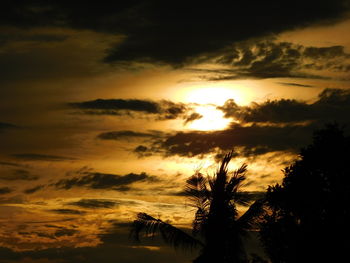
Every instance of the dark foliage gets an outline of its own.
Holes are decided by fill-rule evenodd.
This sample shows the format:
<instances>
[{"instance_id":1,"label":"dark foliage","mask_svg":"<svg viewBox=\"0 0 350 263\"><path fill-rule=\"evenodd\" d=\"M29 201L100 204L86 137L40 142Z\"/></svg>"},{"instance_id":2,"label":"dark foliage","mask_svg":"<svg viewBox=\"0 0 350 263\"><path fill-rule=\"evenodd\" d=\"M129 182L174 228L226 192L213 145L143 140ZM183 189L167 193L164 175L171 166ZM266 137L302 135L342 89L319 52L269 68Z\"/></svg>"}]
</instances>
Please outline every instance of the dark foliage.
<instances>
[{"instance_id":1,"label":"dark foliage","mask_svg":"<svg viewBox=\"0 0 350 263\"><path fill-rule=\"evenodd\" d=\"M344 130L333 124L315 133L312 144L300 151L300 159L284 170L284 178L282 184L269 187L266 198L269 209L264 221L261 225L261 237L267 252L273 262L344 262L350 248L349 235L350 207L349 203L350 199L350 138L344 135Z\"/></svg>"}]
</instances>

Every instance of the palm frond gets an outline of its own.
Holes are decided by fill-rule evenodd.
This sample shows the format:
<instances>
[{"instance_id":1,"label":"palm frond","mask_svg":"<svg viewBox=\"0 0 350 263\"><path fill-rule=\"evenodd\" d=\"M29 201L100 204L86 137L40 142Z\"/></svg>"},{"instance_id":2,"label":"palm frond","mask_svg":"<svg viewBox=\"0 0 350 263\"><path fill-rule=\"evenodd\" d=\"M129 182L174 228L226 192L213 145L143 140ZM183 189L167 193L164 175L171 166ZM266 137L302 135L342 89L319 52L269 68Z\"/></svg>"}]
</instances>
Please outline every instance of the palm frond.
<instances>
[{"instance_id":1,"label":"palm frond","mask_svg":"<svg viewBox=\"0 0 350 263\"><path fill-rule=\"evenodd\" d=\"M207 188L207 180L201 173L197 172L186 181L186 183L185 192L188 197L193 203L194 206L200 209L206 209L208 205L208 201L210 197L210 193Z\"/></svg>"},{"instance_id":2,"label":"palm frond","mask_svg":"<svg viewBox=\"0 0 350 263\"><path fill-rule=\"evenodd\" d=\"M204 233L204 229L208 219L208 213L207 209L203 209L199 208L196 212L195 217L193 221L193 229L192 231L193 235L202 234Z\"/></svg>"},{"instance_id":3,"label":"palm frond","mask_svg":"<svg viewBox=\"0 0 350 263\"><path fill-rule=\"evenodd\" d=\"M226 191L229 193L234 193L238 192L239 189L242 184L242 182L246 179L245 175L247 171L247 163L246 165L245 163L241 165L241 167L234 171L228 183L227 182Z\"/></svg>"},{"instance_id":4,"label":"palm frond","mask_svg":"<svg viewBox=\"0 0 350 263\"><path fill-rule=\"evenodd\" d=\"M227 183L228 165L233 156L233 151L232 151L227 154L226 154L221 163L217 171L215 176L214 176L209 180L209 184L213 192L223 192L226 184Z\"/></svg>"},{"instance_id":5,"label":"palm frond","mask_svg":"<svg viewBox=\"0 0 350 263\"><path fill-rule=\"evenodd\" d=\"M249 208L237 221L238 224L241 228L246 229L254 227L254 224L259 220L259 216L262 215L265 210L264 209L265 200L263 197L262 199L256 200Z\"/></svg>"},{"instance_id":6,"label":"palm frond","mask_svg":"<svg viewBox=\"0 0 350 263\"><path fill-rule=\"evenodd\" d=\"M195 248L199 246L203 246L202 242L194 238L190 235L166 222L155 218L145 213L139 213L136 220L133 223L132 228L130 234L135 240L139 241L141 232L145 232L146 235L155 236L158 231L166 243L173 246L177 249L179 247L183 249L191 249Z\"/></svg>"}]
</instances>

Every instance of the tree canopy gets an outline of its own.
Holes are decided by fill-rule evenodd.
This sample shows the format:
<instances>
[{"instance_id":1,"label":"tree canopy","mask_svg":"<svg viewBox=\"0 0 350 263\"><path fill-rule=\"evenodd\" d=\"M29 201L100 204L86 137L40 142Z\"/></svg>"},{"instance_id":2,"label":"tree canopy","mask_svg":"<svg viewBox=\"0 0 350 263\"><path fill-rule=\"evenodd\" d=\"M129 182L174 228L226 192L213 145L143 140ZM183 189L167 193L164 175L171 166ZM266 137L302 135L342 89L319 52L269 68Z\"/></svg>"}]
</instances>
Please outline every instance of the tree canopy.
<instances>
[{"instance_id":1,"label":"tree canopy","mask_svg":"<svg viewBox=\"0 0 350 263\"><path fill-rule=\"evenodd\" d=\"M281 184L277 184L268 188L266 199L268 210L261 225L261 239L272 262L342 262L347 258L350 247L349 237L350 205L350 138L344 135L344 131L336 123L314 133L313 143L301 150L299 159L284 170L284 178Z\"/></svg>"}]
</instances>

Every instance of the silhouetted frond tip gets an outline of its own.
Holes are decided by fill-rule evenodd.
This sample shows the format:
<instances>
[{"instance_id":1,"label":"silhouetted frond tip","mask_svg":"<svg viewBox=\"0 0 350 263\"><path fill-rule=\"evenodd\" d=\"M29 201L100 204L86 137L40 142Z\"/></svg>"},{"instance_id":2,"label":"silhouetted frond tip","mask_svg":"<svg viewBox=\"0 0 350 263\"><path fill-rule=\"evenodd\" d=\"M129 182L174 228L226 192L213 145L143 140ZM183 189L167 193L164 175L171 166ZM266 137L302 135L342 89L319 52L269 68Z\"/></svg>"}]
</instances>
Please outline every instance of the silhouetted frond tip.
<instances>
[{"instance_id":1,"label":"silhouetted frond tip","mask_svg":"<svg viewBox=\"0 0 350 263\"><path fill-rule=\"evenodd\" d=\"M204 245L200 241L194 238L188 234L181 230L159 219L157 219L145 213L139 213L136 220L133 223L130 235L136 240L139 241L141 232L145 232L146 236L150 236L154 237L158 231L163 239L167 244L171 245L176 248L188 249L192 249Z\"/></svg>"},{"instance_id":2,"label":"silhouetted frond tip","mask_svg":"<svg viewBox=\"0 0 350 263\"><path fill-rule=\"evenodd\" d=\"M260 215L262 215L264 211L265 200L263 197L262 199L256 200L249 208L237 221L237 222L242 228L247 229L254 227L254 224L256 224L258 220Z\"/></svg>"},{"instance_id":3,"label":"silhouetted frond tip","mask_svg":"<svg viewBox=\"0 0 350 263\"><path fill-rule=\"evenodd\" d=\"M245 175L247 171L247 166L246 164L242 164L241 167L234 171L226 187L226 191L230 193L237 193L244 180L246 179Z\"/></svg>"}]
</instances>

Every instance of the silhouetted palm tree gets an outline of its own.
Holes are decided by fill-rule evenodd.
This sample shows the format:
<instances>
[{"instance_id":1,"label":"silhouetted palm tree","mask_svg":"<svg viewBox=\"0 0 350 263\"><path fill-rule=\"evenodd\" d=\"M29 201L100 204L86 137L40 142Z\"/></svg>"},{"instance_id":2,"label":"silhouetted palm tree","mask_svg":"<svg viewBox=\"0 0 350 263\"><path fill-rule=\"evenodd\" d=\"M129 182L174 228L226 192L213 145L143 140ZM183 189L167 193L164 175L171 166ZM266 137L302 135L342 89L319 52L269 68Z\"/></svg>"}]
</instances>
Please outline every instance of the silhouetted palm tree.
<instances>
[{"instance_id":1,"label":"silhouetted palm tree","mask_svg":"<svg viewBox=\"0 0 350 263\"><path fill-rule=\"evenodd\" d=\"M192 204L196 209L195 217L193 223L193 236L192 236L173 226L161 220L144 213L139 213L133 225L131 234L138 240L141 232L144 231L148 234L154 235L158 231L166 242L176 247L188 248L201 247L201 253L199 257L193 261L196 263L217 262L217 263L246 262L246 257L242 242L242 237L253 224L255 216L262 210L262 200L256 201L242 216L238 217L238 212L235 204L248 205L251 200L251 195L246 192L241 192L240 189L245 178L247 167L246 163L230 175L227 167L233 155L232 151L224 157L218 170L214 176L206 178L199 172L188 179L186 185L186 193Z\"/></svg>"}]
</instances>

